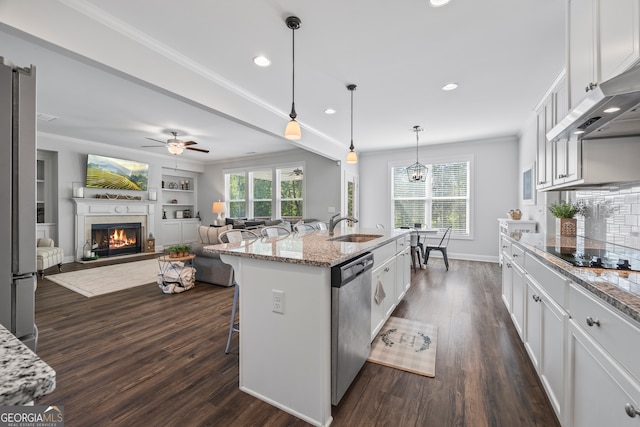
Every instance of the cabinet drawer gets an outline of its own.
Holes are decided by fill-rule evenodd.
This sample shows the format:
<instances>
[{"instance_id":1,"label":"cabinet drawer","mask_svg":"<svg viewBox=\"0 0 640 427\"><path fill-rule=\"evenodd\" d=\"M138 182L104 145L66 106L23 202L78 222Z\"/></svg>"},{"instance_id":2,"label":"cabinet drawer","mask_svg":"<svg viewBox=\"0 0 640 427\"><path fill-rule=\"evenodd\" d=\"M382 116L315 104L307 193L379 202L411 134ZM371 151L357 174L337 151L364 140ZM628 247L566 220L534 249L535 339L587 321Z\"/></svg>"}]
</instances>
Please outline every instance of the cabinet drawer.
<instances>
[{"instance_id":1,"label":"cabinet drawer","mask_svg":"<svg viewBox=\"0 0 640 427\"><path fill-rule=\"evenodd\" d=\"M511 255L513 262L521 267L524 267L524 258L525 254L524 250L520 247L514 244L512 244L511 249Z\"/></svg>"},{"instance_id":2,"label":"cabinet drawer","mask_svg":"<svg viewBox=\"0 0 640 427\"><path fill-rule=\"evenodd\" d=\"M396 240L396 253L400 253L401 252L407 247L409 247L410 243L410 234L405 235L407 236L400 237L400 238Z\"/></svg>"},{"instance_id":3,"label":"cabinet drawer","mask_svg":"<svg viewBox=\"0 0 640 427\"><path fill-rule=\"evenodd\" d=\"M579 325L619 363L639 380L640 378L640 365L637 360L640 353L640 331L639 326L624 318L622 314L616 313L613 308L609 308L605 303L592 296L578 285L571 283L569 293L569 312L574 321Z\"/></svg>"},{"instance_id":4,"label":"cabinet drawer","mask_svg":"<svg viewBox=\"0 0 640 427\"><path fill-rule=\"evenodd\" d=\"M534 281L554 299L556 303L563 307L566 305L566 297L568 289L569 280L546 266L530 254L528 252L525 256L524 268Z\"/></svg>"},{"instance_id":5,"label":"cabinet drawer","mask_svg":"<svg viewBox=\"0 0 640 427\"><path fill-rule=\"evenodd\" d=\"M512 245L510 241L503 235L501 233L501 251L505 254L510 257L511 255Z\"/></svg>"},{"instance_id":6,"label":"cabinet drawer","mask_svg":"<svg viewBox=\"0 0 640 427\"><path fill-rule=\"evenodd\" d=\"M381 247L377 248L372 251L374 255L374 269L381 265L389 259L395 256L396 252L396 242L390 242Z\"/></svg>"}]
</instances>

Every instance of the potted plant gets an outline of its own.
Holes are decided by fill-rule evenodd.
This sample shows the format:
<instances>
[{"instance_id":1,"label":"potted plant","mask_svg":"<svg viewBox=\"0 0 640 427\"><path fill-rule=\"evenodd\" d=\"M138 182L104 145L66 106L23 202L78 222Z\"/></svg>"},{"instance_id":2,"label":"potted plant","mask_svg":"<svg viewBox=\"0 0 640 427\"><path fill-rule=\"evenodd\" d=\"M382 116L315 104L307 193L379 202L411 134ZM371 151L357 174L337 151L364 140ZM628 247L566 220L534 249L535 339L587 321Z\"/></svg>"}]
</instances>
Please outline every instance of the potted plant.
<instances>
[{"instance_id":1,"label":"potted plant","mask_svg":"<svg viewBox=\"0 0 640 427\"><path fill-rule=\"evenodd\" d=\"M176 258L180 256L179 252L181 252L181 250L180 245L174 245L168 247L167 250L169 252L169 256L172 258Z\"/></svg>"},{"instance_id":2,"label":"potted plant","mask_svg":"<svg viewBox=\"0 0 640 427\"><path fill-rule=\"evenodd\" d=\"M549 208L551 212L557 219L558 228L561 236L572 237L576 236L576 222L575 215L582 215L584 208L581 204L574 202L567 202L561 201L561 202L552 204Z\"/></svg>"}]
</instances>

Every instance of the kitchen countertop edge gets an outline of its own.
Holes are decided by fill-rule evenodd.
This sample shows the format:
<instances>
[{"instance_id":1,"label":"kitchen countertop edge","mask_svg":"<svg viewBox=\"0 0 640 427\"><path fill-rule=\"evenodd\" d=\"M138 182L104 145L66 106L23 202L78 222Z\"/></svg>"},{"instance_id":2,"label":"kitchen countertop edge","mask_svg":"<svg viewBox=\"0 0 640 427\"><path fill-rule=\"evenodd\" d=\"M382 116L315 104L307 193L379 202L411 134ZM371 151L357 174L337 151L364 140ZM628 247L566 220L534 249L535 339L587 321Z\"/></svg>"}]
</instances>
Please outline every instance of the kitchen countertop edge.
<instances>
[{"instance_id":1,"label":"kitchen countertop edge","mask_svg":"<svg viewBox=\"0 0 640 427\"><path fill-rule=\"evenodd\" d=\"M640 324L640 297L622 288L611 281L597 275L594 269L583 267L575 267L568 263L526 242L519 240L507 235L508 239L522 248L548 267L571 280L597 297L631 318ZM614 270L610 274L613 281L618 272ZM619 277L618 281L623 280Z\"/></svg>"},{"instance_id":2,"label":"kitchen countertop edge","mask_svg":"<svg viewBox=\"0 0 640 427\"><path fill-rule=\"evenodd\" d=\"M324 261L317 258L296 258L279 255L278 256L242 251L242 248L228 248L227 244L209 245L202 248L208 252L214 252L223 255L228 255L279 262L329 268L342 263L383 246L404 236L410 233L411 229L395 229L386 231L382 229L366 229L356 230L350 229L345 232L336 232L333 237L337 237L352 234L381 234L383 236L366 242L358 243L349 243L358 249L352 252L333 257L330 261ZM327 247L336 247L334 245L346 244L343 242L334 242L327 240L329 238L327 231L318 231L302 236L298 236L295 238L310 239L314 239L314 242L326 242ZM269 243L278 243L278 241L283 239L273 238L264 240ZM289 237L296 236L293 232Z\"/></svg>"}]
</instances>

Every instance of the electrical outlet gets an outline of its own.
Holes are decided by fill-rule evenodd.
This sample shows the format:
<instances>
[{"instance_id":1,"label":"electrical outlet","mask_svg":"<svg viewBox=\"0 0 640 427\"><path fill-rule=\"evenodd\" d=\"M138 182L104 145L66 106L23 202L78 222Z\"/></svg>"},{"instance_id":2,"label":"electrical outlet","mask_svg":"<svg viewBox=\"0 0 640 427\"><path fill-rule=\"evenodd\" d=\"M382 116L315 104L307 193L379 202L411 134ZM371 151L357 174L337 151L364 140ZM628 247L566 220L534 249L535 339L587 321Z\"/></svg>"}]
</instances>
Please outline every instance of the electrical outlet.
<instances>
[{"instance_id":1,"label":"electrical outlet","mask_svg":"<svg viewBox=\"0 0 640 427\"><path fill-rule=\"evenodd\" d=\"M272 311L276 313L279 313L284 314L284 291L278 290L272 290Z\"/></svg>"},{"instance_id":2,"label":"electrical outlet","mask_svg":"<svg viewBox=\"0 0 640 427\"><path fill-rule=\"evenodd\" d=\"M334 207L328 207L328 213L334 213L336 212L336 208Z\"/></svg>"}]
</instances>

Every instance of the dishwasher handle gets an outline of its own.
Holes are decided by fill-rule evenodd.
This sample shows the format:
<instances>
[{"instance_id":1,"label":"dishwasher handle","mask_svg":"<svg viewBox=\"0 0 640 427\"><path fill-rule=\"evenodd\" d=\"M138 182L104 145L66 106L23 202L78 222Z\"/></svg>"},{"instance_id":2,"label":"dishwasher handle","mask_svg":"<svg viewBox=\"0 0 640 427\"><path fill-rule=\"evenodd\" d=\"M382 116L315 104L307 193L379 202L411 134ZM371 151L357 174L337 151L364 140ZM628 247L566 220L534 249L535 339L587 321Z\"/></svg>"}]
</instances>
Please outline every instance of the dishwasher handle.
<instances>
[{"instance_id":1,"label":"dishwasher handle","mask_svg":"<svg viewBox=\"0 0 640 427\"><path fill-rule=\"evenodd\" d=\"M331 269L331 286L335 288L339 288L350 282L363 273L373 268L374 259L372 253L365 253L359 257L348 261Z\"/></svg>"}]
</instances>

